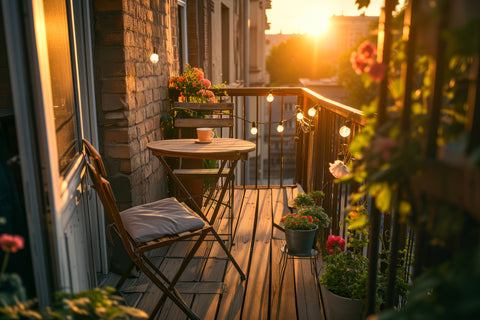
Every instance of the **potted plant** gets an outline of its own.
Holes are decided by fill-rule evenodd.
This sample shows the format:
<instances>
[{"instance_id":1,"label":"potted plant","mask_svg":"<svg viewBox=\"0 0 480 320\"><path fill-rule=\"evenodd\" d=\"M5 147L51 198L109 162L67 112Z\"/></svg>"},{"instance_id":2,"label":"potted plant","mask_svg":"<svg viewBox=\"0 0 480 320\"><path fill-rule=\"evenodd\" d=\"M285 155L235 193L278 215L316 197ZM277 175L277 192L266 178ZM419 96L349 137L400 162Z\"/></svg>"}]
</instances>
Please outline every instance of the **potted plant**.
<instances>
[{"instance_id":1,"label":"potted plant","mask_svg":"<svg viewBox=\"0 0 480 320\"><path fill-rule=\"evenodd\" d=\"M339 236L330 235L325 246L328 254L323 257L326 263L323 268L324 270L319 280L324 298L325 310L328 319L361 319L363 303L366 295L368 268L368 260L363 254L363 250L367 244L368 235L364 218L367 214L364 209L355 208L356 210L350 211L345 221L348 225L347 236L347 241Z\"/></svg>"},{"instance_id":2,"label":"potted plant","mask_svg":"<svg viewBox=\"0 0 480 320\"><path fill-rule=\"evenodd\" d=\"M323 295L325 311L327 319L332 320L362 319L362 311L363 301L366 296L367 281L368 261L362 254L355 250L349 250L345 251L345 240L339 236L329 235L326 247L330 255L323 257L326 263L324 267L324 271L319 280L320 282Z\"/></svg>"},{"instance_id":3,"label":"potted plant","mask_svg":"<svg viewBox=\"0 0 480 320\"><path fill-rule=\"evenodd\" d=\"M298 255L310 255L315 238L315 234L319 226L314 221L314 217L290 213L280 219L285 228L286 245L289 254Z\"/></svg>"},{"instance_id":4,"label":"potted plant","mask_svg":"<svg viewBox=\"0 0 480 320\"><path fill-rule=\"evenodd\" d=\"M297 213L303 216L312 216L314 223L318 225L318 228L315 237L314 248L319 248L322 250L322 254L326 254L323 249L324 238L325 234L324 229L330 226L331 220L321 205L321 201L325 194L321 191L313 191L307 194L303 193L299 193L295 199L293 203L295 208L297 209Z\"/></svg>"}]
</instances>

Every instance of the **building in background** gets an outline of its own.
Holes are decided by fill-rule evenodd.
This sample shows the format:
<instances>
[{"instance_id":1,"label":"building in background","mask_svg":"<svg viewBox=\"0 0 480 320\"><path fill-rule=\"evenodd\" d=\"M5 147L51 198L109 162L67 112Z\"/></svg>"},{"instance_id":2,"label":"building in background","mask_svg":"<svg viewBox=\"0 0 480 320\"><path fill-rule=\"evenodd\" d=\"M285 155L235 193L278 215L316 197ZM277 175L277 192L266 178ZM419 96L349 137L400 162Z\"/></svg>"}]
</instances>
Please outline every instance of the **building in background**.
<instances>
[{"instance_id":1,"label":"building in background","mask_svg":"<svg viewBox=\"0 0 480 320\"><path fill-rule=\"evenodd\" d=\"M329 19L330 23L328 30L325 36L324 46L327 47L332 55L337 57L347 51L352 49L361 39L363 39L369 35L376 35L378 31L376 28L378 27L378 16L367 16L364 14L357 16L344 16L342 15L338 16L334 15Z\"/></svg>"}]
</instances>

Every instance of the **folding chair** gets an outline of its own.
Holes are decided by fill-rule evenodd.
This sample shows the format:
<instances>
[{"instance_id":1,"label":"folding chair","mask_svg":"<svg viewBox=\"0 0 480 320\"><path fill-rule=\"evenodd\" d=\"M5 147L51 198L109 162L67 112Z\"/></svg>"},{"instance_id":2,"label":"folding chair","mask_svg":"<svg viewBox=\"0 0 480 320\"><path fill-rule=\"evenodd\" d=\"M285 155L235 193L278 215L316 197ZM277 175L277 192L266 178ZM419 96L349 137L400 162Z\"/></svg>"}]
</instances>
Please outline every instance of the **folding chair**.
<instances>
[{"instance_id":1,"label":"folding chair","mask_svg":"<svg viewBox=\"0 0 480 320\"><path fill-rule=\"evenodd\" d=\"M113 229L119 236L127 253L132 261L131 265L118 282L117 289L121 287L132 270L135 266L146 274L150 279L163 293L149 318L153 319L165 301L168 296L190 319L200 319L188 306L175 288L175 285L207 235L213 231L213 227L206 221L185 205L179 202L174 198L169 198L142 205L136 206L120 212L117 207L115 199L109 183L105 178L106 172L102 159L96 149L87 141L83 140L89 174ZM172 244L178 241L194 237L198 236L192 248L188 253L173 279L169 280L145 254L149 251ZM242 281L246 277L235 261L222 241L218 241L240 274Z\"/></svg>"},{"instance_id":2,"label":"folding chair","mask_svg":"<svg viewBox=\"0 0 480 320\"><path fill-rule=\"evenodd\" d=\"M179 138L182 138L182 129L187 128L195 128L206 127L215 129L218 136L223 137L223 133L228 134L228 138L233 138L233 131L234 121L233 117L234 103L195 103L175 102L173 106L179 110L194 112L204 114L204 118L196 118L177 116L174 119L174 127L178 129ZM180 161L180 168L174 170L175 175L182 179L213 179L216 175L219 169L195 169L183 168ZM233 199L234 179L230 187L228 202L223 204L229 208L230 214L230 228L233 228ZM215 199L212 188L205 198L204 206L208 205L212 199ZM225 168L222 172L221 177L226 177L229 173L229 169ZM228 132L223 132L224 130Z\"/></svg>"}]
</instances>

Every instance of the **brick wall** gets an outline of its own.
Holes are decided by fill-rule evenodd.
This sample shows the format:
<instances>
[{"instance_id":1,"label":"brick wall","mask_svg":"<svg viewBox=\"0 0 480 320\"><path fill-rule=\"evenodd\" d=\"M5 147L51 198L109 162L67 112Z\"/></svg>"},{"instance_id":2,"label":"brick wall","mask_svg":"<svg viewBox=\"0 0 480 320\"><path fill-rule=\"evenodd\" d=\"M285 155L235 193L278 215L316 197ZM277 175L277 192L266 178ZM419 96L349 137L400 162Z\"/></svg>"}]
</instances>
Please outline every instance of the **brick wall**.
<instances>
[{"instance_id":1,"label":"brick wall","mask_svg":"<svg viewBox=\"0 0 480 320\"><path fill-rule=\"evenodd\" d=\"M95 66L96 96L100 146L120 209L166 197L165 173L159 162L146 147L147 143L161 138L160 121L161 115L167 112L167 90L169 77L178 72L176 16L177 10L176 0L94 0L95 18ZM158 64L152 64L149 59L154 47L158 50L159 60Z\"/></svg>"}]
</instances>

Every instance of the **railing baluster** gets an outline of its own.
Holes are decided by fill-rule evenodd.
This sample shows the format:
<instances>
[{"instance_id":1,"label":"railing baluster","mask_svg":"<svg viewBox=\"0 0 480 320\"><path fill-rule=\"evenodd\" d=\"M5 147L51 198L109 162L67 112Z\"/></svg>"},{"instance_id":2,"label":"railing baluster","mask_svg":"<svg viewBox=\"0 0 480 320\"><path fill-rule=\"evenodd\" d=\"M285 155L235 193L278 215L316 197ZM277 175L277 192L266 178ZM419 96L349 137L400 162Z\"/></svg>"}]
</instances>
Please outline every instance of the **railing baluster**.
<instances>
[{"instance_id":1,"label":"railing baluster","mask_svg":"<svg viewBox=\"0 0 480 320\"><path fill-rule=\"evenodd\" d=\"M243 99L243 140L247 140L247 129L246 122L247 124L247 119L246 110L247 112L246 96L244 96ZM246 177L246 161L242 161L243 163L243 172L242 176L243 182L243 187L245 190L246 182L247 184Z\"/></svg>"},{"instance_id":2,"label":"railing baluster","mask_svg":"<svg viewBox=\"0 0 480 320\"><path fill-rule=\"evenodd\" d=\"M271 180L270 182L271 174L271 137L272 131L271 133L272 114L272 102L269 102L269 106L268 129L268 188L270 188Z\"/></svg>"},{"instance_id":3,"label":"railing baluster","mask_svg":"<svg viewBox=\"0 0 480 320\"><path fill-rule=\"evenodd\" d=\"M260 130L260 125L258 124L259 114L259 96L256 96L256 119L257 127L258 131L255 137L256 145L256 149L255 168L255 187L258 188L258 157L259 153L258 142L259 138L258 138Z\"/></svg>"},{"instance_id":4,"label":"railing baluster","mask_svg":"<svg viewBox=\"0 0 480 320\"><path fill-rule=\"evenodd\" d=\"M283 164L284 159L283 152L283 144L284 134L283 130L280 134L280 188L284 187L283 186L283 168L284 162ZM283 122L284 116L284 97L282 94L281 99L281 119ZM285 123L283 123L285 129Z\"/></svg>"}]
</instances>

